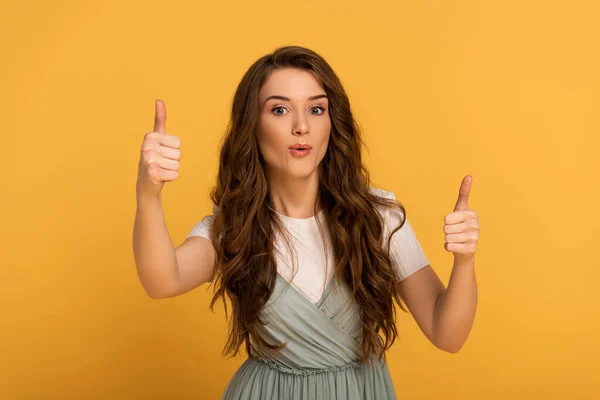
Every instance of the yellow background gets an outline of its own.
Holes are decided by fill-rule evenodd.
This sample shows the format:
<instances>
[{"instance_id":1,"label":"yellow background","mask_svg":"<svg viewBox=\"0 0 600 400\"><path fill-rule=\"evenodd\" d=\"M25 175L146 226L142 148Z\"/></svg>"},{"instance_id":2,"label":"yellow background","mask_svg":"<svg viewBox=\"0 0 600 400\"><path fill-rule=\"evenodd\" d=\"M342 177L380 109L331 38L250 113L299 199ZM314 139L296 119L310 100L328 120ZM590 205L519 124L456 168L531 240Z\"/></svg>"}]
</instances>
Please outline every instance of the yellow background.
<instances>
[{"instance_id":1,"label":"yellow background","mask_svg":"<svg viewBox=\"0 0 600 400\"><path fill-rule=\"evenodd\" d=\"M179 180L165 185L163 200L168 228L175 246L181 244L193 225L211 210L208 194L217 170L217 144L224 130L233 93L244 72L256 59L280 45L299 44L319 52L335 69L345 85L368 146L365 158L376 186L392 191L407 208L415 232L434 269L447 285L453 257L444 249L443 216L453 210L463 176L474 176L469 206L479 214L481 228L476 263L480 299L474 327L464 348L457 354L444 353L429 343L409 314L400 313L401 336L387 355L397 394L401 399L591 399L600 397L600 360L598 295L599 181L600 6L594 1L549 2L377 1L350 3L346 1L169 1L12 1L0 5L1 89L3 162L2 217L2 327L0 335L0 399L152 399L217 398L244 357L222 359L226 325L221 302L212 314L207 307L213 292L203 287L174 299L150 300L138 280L133 258L132 241L139 148L145 133L152 130L155 98L164 99L168 111L167 132L181 138L183 155Z\"/></svg>"}]
</instances>

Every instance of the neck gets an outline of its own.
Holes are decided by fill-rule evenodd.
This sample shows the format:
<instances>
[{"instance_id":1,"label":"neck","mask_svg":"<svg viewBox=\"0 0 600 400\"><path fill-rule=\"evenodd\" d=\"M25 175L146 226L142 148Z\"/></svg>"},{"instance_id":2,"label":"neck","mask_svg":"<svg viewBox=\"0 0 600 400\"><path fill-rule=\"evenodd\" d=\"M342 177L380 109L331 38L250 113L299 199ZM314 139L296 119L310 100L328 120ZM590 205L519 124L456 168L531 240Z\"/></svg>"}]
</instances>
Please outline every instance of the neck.
<instances>
[{"instance_id":1,"label":"neck","mask_svg":"<svg viewBox=\"0 0 600 400\"><path fill-rule=\"evenodd\" d=\"M317 203L318 187L319 183L317 170L307 177L293 177L288 175L284 176L272 174L268 177L269 191L272 207L275 211L288 217L302 219L311 217L315 215L315 204Z\"/></svg>"}]
</instances>

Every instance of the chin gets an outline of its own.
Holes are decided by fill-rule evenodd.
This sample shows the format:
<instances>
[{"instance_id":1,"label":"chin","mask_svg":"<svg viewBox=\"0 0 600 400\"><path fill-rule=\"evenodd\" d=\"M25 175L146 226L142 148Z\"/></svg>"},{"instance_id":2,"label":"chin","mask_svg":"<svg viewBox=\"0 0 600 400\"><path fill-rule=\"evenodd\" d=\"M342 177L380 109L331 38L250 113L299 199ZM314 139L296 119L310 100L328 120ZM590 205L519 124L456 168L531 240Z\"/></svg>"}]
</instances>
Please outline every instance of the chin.
<instances>
[{"instance_id":1,"label":"chin","mask_svg":"<svg viewBox=\"0 0 600 400\"><path fill-rule=\"evenodd\" d=\"M310 170L296 171L291 171L287 173L291 176L291 177L301 179L308 178L318 172L315 168Z\"/></svg>"}]
</instances>

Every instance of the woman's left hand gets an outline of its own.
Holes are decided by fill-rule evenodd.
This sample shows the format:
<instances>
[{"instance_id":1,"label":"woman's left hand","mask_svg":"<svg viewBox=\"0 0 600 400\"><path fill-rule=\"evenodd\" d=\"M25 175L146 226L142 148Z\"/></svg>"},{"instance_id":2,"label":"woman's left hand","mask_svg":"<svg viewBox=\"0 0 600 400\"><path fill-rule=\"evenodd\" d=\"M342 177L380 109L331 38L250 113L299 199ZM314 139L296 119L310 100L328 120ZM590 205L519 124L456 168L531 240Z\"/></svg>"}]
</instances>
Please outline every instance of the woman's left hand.
<instances>
[{"instance_id":1,"label":"woman's left hand","mask_svg":"<svg viewBox=\"0 0 600 400\"><path fill-rule=\"evenodd\" d=\"M444 248L448 251L453 253L455 258L455 262L474 261L475 254L478 242L480 229L478 216L476 212L468 208L468 199L473 180L472 176L468 175L462 180L458 198L453 212L446 215L444 219L445 221L444 230L446 242Z\"/></svg>"}]
</instances>

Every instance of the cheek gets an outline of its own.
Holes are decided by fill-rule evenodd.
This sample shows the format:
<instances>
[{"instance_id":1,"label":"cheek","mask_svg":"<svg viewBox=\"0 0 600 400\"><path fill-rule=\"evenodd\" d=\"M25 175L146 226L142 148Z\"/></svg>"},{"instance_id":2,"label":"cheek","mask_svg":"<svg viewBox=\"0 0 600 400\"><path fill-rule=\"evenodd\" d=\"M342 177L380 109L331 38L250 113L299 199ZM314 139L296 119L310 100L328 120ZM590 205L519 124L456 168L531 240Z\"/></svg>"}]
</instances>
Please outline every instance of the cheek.
<instances>
[{"instance_id":1,"label":"cheek","mask_svg":"<svg viewBox=\"0 0 600 400\"><path fill-rule=\"evenodd\" d=\"M262 121L258 129L257 138L259 142L259 146L262 147L270 146L276 136L273 127L266 121Z\"/></svg>"},{"instance_id":2,"label":"cheek","mask_svg":"<svg viewBox=\"0 0 600 400\"><path fill-rule=\"evenodd\" d=\"M329 122L323 129L322 131L323 133L319 140L319 147L323 149L324 151L322 152L325 152L328 146L331 134L331 125Z\"/></svg>"},{"instance_id":3,"label":"cheek","mask_svg":"<svg viewBox=\"0 0 600 400\"><path fill-rule=\"evenodd\" d=\"M262 135L259 141L260 146L266 150L264 151L279 151L282 147L286 147L283 139L283 135L270 131L265 131Z\"/></svg>"},{"instance_id":4,"label":"cheek","mask_svg":"<svg viewBox=\"0 0 600 400\"><path fill-rule=\"evenodd\" d=\"M286 135L282 134L284 127L279 123L270 118L265 118L260 125L260 138L265 144L270 145L276 145L283 142L282 138Z\"/></svg>"},{"instance_id":5,"label":"cheek","mask_svg":"<svg viewBox=\"0 0 600 400\"><path fill-rule=\"evenodd\" d=\"M319 158L319 162L322 161L326 154L328 150L328 143L326 140L320 147Z\"/></svg>"},{"instance_id":6,"label":"cheek","mask_svg":"<svg viewBox=\"0 0 600 400\"><path fill-rule=\"evenodd\" d=\"M262 130L257 134L258 145L261 153L264 158L270 163L274 163L281 155L282 148L287 147L283 139L283 135L279 134L275 129L271 129L267 126L263 126Z\"/></svg>"}]
</instances>

